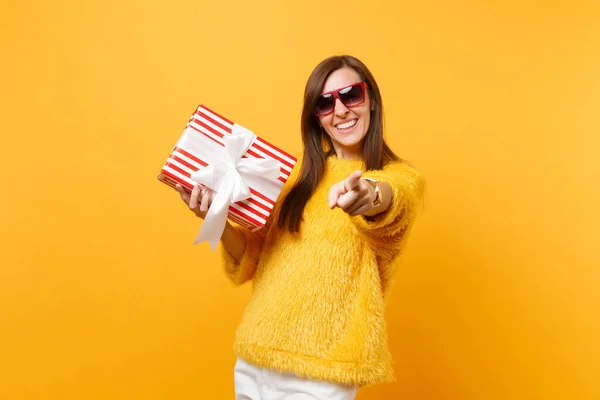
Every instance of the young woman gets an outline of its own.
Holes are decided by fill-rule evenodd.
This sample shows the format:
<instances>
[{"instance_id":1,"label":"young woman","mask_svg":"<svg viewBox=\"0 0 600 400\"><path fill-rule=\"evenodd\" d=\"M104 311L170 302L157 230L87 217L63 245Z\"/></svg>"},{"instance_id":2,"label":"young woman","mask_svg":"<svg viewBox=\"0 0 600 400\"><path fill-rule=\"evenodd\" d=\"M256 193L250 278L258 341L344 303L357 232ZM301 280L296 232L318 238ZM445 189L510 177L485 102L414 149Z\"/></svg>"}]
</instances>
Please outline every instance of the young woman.
<instances>
[{"instance_id":1,"label":"young woman","mask_svg":"<svg viewBox=\"0 0 600 400\"><path fill-rule=\"evenodd\" d=\"M381 94L372 75L362 62L352 56L335 56L322 61L309 77L305 90L301 126L304 150L290 177L266 226L254 233L229 222L221 239L225 272L237 286L252 280L253 293L236 334L234 349L239 358L234 373L237 399L354 399L359 387L393 380L384 313L385 301L392 285L396 260L405 244L423 193L423 180L417 171L398 158L384 142ZM182 199L198 217L204 218L211 202L211 193L196 187L190 195L178 187Z\"/></svg>"}]
</instances>

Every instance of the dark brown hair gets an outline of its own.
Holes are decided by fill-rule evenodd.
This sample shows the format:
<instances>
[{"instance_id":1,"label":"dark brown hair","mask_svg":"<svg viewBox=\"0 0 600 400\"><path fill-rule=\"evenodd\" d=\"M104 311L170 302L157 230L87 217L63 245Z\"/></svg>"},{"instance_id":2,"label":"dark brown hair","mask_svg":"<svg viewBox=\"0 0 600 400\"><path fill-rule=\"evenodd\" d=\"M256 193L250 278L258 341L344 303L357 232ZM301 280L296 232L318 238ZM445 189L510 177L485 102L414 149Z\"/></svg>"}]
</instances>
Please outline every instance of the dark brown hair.
<instances>
[{"instance_id":1,"label":"dark brown hair","mask_svg":"<svg viewBox=\"0 0 600 400\"><path fill-rule=\"evenodd\" d=\"M380 170L390 161L399 159L386 144L383 137L383 110L380 92L374 77L365 65L355 57L343 55L328 58L322 61L314 70L310 76L305 87L303 108L301 119L301 130L304 150L301 168L297 181L284 199L278 220L278 226L292 232L298 232L305 206L320 182L324 173L327 158L335 153L331 139L320 126L319 121L314 112L315 103L327 79L331 73L345 67L352 68L368 86L368 92L372 105L369 127L368 131L363 142L362 157L367 170Z\"/></svg>"}]
</instances>

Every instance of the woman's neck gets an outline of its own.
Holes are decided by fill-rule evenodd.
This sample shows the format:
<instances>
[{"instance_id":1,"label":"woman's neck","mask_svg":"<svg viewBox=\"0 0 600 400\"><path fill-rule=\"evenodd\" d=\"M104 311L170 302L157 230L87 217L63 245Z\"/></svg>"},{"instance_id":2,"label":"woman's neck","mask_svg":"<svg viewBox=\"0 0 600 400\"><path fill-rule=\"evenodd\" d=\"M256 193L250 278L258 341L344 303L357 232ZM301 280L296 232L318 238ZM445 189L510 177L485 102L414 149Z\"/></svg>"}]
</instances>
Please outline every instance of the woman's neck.
<instances>
[{"instance_id":1,"label":"woman's neck","mask_svg":"<svg viewBox=\"0 0 600 400\"><path fill-rule=\"evenodd\" d=\"M347 160L362 160L363 158L362 149L360 145L357 145L356 148L350 148L333 143L334 151L338 159Z\"/></svg>"}]
</instances>

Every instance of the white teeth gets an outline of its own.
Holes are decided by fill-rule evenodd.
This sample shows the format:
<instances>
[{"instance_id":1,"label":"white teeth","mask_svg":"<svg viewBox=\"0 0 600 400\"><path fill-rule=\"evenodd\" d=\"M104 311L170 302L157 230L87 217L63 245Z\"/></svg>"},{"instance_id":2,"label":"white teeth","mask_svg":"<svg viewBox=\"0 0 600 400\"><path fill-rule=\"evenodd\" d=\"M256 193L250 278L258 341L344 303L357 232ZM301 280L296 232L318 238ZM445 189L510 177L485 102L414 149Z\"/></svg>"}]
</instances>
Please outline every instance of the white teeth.
<instances>
[{"instance_id":1,"label":"white teeth","mask_svg":"<svg viewBox=\"0 0 600 400\"><path fill-rule=\"evenodd\" d=\"M355 125L357 121L356 118L355 120L349 121L345 123L336 125L336 128L341 129L346 129Z\"/></svg>"}]
</instances>

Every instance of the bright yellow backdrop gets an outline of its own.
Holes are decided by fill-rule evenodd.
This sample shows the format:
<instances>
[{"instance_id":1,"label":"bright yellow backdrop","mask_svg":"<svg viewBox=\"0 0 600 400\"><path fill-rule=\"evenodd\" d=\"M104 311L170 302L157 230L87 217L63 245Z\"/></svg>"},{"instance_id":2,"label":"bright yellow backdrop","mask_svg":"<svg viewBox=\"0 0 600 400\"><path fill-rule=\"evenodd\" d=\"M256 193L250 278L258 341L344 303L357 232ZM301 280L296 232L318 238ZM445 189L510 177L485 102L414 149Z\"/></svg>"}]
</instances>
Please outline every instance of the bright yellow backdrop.
<instances>
[{"instance_id":1,"label":"bright yellow backdrop","mask_svg":"<svg viewBox=\"0 0 600 400\"><path fill-rule=\"evenodd\" d=\"M598 1L391 1L304 2L198 1L143 2L110 0L103 2L59 1L3 2L1 12L1 157L3 177L0 217L0 399L233 399L231 341L251 290L232 288L206 244L190 246L200 224L167 186L155 178L196 104L202 102L291 152L300 152L299 119L303 86L314 65L331 54L350 53L364 60L380 82L387 112L387 137L393 148L423 172L428 182L427 206L417 225L403 259L387 315L399 383L366 389L358 399L472 400L540 399L591 400L600 398L600 164L592 159L600 148L600 12Z\"/></svg>"}]
</instances>

